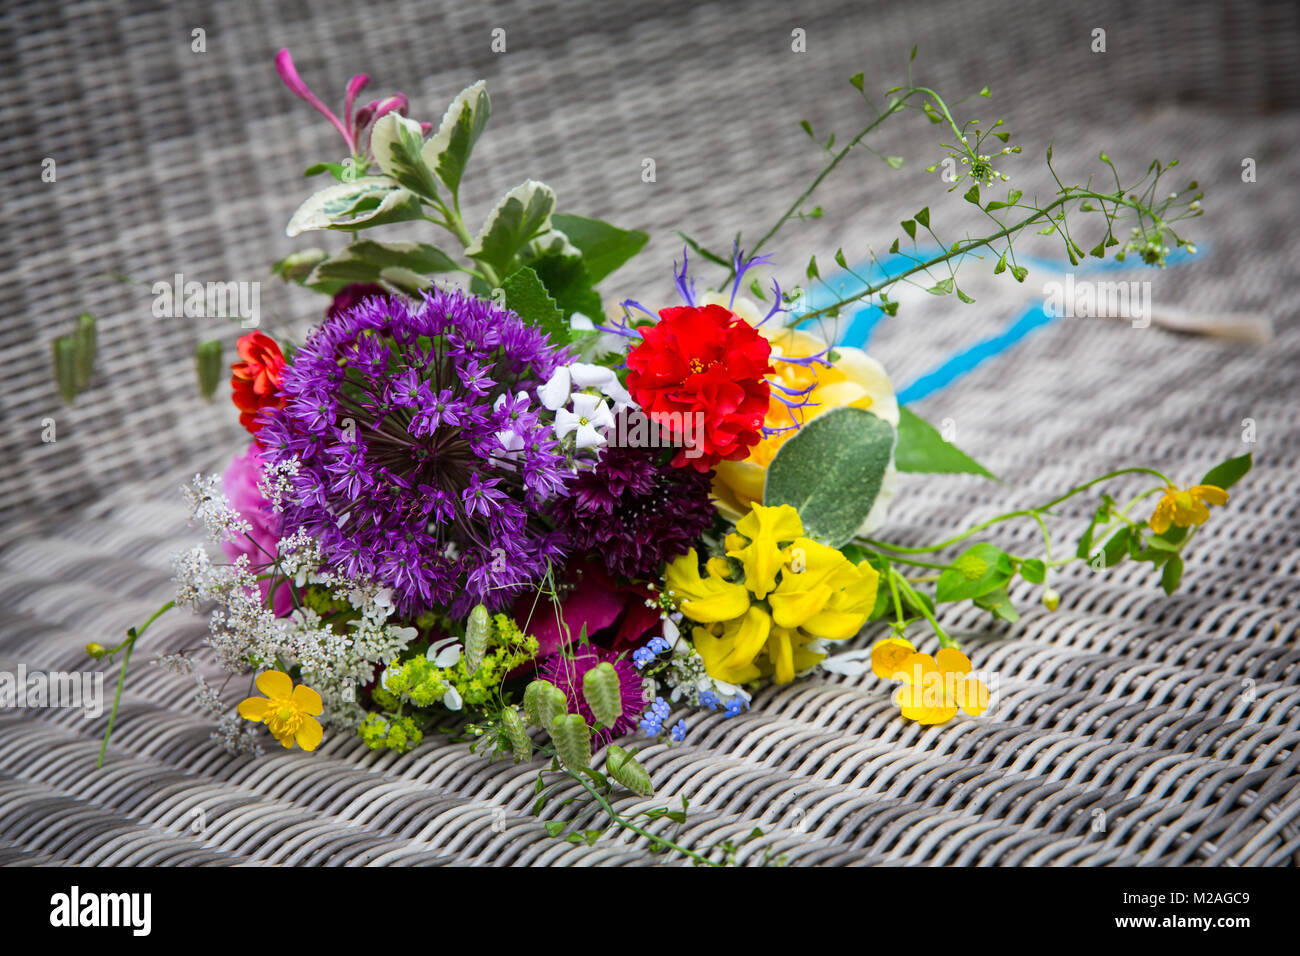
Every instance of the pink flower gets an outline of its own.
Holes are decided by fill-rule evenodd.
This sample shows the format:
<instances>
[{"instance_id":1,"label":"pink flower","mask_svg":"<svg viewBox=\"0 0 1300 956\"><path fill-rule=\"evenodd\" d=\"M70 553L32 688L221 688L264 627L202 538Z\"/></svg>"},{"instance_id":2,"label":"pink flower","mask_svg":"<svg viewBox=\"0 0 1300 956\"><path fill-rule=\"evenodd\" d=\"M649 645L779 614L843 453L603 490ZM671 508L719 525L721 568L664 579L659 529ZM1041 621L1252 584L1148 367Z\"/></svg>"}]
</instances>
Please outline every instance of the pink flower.
<instances>
[{"instance_id":1,"label":"pink flower","mask_svg":"<svg viewBox=\"0 0 1300 956\"><path fill-rule=\"evenodd\" d=\"M254 441L243 455L234 457L223 476L223 490L232 505L252 526L251 534L222 544L223 550L232 562L242 555L247 555L252 571L259 575L271 571L277 552L282 516L273 512L258 487L263 471L260 446ZM286 616L293 608L290 588L287 581L278 586L271 606L277 617ZM264 600L271 583L270 579L259 582Z\"/></svg>"},{"instance_id":2,"label":"pink flower","mask_svg":"<svg viewBox=\"0 0 1300 956\"><path fill-rule=\"evenodd\" d=\"M653 636L660 634L661 615L654 595L648 588L635 584L618 584L594 561L570 564L564 576L575 584L561 599L559 614L569 631L572 645L576 645L584 626L589 639L617 653L631 650ZM528 594L520 598L514 609L516 621L539 641L538 659L558 652L564 642L555 610L545 598L536 601L536 595Z\"/></svg>"},{"instance_id":3,"label":"pink flower","mask_svg":"<svg viewBox=\"0 0 1300 956\"><path fill-rule=\"evenodd\" d=\"M355 74L347 84L342 120L323 104L299 76L287 48L283 48L276 55L276 69L285 85L296 95L310 104L327 119L340 132L353 156L357 155L363 134L371 124L387 113L395 110L403 114L408 104L405 95L399 92L389 97L373 100L353 112L357 96L370 80L367 74Z\"/></svg>"}]
</instances>

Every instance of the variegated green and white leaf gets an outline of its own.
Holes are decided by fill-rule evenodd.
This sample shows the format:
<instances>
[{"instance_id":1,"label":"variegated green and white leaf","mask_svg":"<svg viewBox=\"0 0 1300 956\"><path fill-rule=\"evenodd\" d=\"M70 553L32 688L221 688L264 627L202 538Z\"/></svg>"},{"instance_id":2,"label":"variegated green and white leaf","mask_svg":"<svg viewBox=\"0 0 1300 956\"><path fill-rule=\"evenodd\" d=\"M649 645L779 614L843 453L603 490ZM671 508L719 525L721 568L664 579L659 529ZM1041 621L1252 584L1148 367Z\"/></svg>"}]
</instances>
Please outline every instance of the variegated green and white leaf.
<instances>
[{"instance_id":1,"label":"variegated green and white leaf","mask_svg":"<svg viewBox=\"0 0 1300 956\"><path fill-rule=\"evenodd\" d=\"M578 258L582 257L582 251L570 242L566 234L559 230L552 228L547 232L533 240L529 245L529 255L533 258L541 258L548 255L564 258Z\"/></svg>"},{"instance_id":2,"label":"variegated green and white leaf","mask_svg":"<svg viewBox=\"0 0 1300 956\"><path fill-rule=\"evenodd\" d=\"M419 218L421 214L419 202L415 195L386 177L371 176L344 183L336 183L313 194L295 212L286 229L286 235L293 237L307 231L329 228L351 230Z\"/></svg>"},{"instance_id":3,"label":"variegated green and white leaf","mask_svg":"<svg viewBox=\"0 0 1300 956\"><path fill-rule=\"evenodd\" d=\"M437 184L433 171L421 156L424 143L422 131L419 123L394 111L387 113L375 122L369 143L376 161L384 173L402 186L416 194L431 199L437 199Z\"/></svg>"},{"instance_id":4,"label":"variegated green and white leaf","mask_svg":"<svg viewBox=\"0 0 1300 956\"><path fill-rule=\"evenodd\" d=\"M490 99L486 91L484 81L479 81L459 93L446 110L438 129L426 142L421 153L424 162L453 194L457 194L460 182L474 145L485 127L490 114Z\"/></svg>"},{"instance_id":5,"label":"variegated green and white leaf","mask_svg":"<svg viewBox=\"0 0 1300 956\"><path fill-rule=\"evenodd\" d=\"M555 194L547 185L529 179L506 194L488 216L484 224L467 249L466 254L489 266L500 276L506 275L509 265L523 248L534 239L551 231L550 218L555 206Z\"/></svg>"},{"instance_id":6,"label":"variegated green and white leaf","mask_svg":"<svg viewBox=\"0 0 1300 956\"><path fill-rule=\"evenodd\" d=\"M429 244L412 242L393 242L383 243L370 240L361 240L350 244L314 268L306 283L310 287L320 287L335 283L371 283L385 281L406 291L428 288L431 284L428 275L457 270L457 264L443 251Z\"/></svg>"}]
</instances>

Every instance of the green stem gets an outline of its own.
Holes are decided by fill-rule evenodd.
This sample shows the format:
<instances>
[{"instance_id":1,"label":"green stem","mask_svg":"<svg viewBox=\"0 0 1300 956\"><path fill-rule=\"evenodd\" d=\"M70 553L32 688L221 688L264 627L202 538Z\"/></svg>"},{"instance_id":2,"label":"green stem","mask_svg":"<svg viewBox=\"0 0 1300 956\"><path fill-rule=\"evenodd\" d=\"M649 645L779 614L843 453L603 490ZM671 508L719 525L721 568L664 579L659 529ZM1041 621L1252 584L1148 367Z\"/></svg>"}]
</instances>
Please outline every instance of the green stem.
<instances>
[{"instance_id":1,"label":"green stem","mask_svg":"<svg viewBox=\"0 0 1300 956\"><path fill-rule=\"evenodd\" d=\"M911 600L913 604L928 622L939 639L942 648L959 648L959 643L948 636L938 623L934 615L920 598L907 580L891 566L889 570L891 578L891 583L895 582Z\"/></svg>"},{"instance_id":2,"label":"green stem","mask_svg":"<svg viewBox=\"0 0 1300 956\"><path fill-rule=\"evenodd\" d=\"M866 127L833 157L830 163L815 177L811 183L792 203L776 222L756 243L748 254L752 256L757 254L766 244L799 210L803 204L857 144L889 117L903 110L905 102L918 90L910 90L903 96L897 98ZM723 288L735 274L734 266L722 284Z\"/></svg>"},{"instance_id":3,"label":"green stem","mask_svg":"<svg viewBox=\"0 0 1300 956\"><path fill-rule=\"evenodd\" d=\"M131 628L126 639L108 653L109 658L119 650L125 649L125 654L118 680L113 704L96 764L97 769L102 767L108 745L119 708L125 678L133 649L138 638L143 635L147 628L165 612L175 607L175 601L169 601L151 616L139 629Z\"/></svg>"},{"instance_id":4,"label":"green stem","mask_svg":"<svg viewBox=\"0 0 1300 956\"><path fill-rule=\"evenodd\" d=\"M867 546L898 554L924 554L938 551L964 540L997 523L1019 517L1032 517L1039 521L1041 514L1070 498L1102 482L1127 474L1145 474L1155 476L1168 485L1173 484L1165 475L1152 469L1140 467L1132 467L1113 471L1076 487L1040 506L1029 509L1020 509L1002 514L976 525L957 535L932 545L908 547L868 538L859 539Z\"/></svg>"},{"instance_id":5,"label":"green stem","mask_svg":"<svg viewBox=\"0 0 1300 956\"><path fill-rule=\"evenodd\" d=\"M700 854L663 837L653 834L619 814L587 778L562 766L562 771L580 784L602 808L608 817L619 826L647 838L653 843L668 849L677 851L694 860L699 864L717 867L723 866Z\"/></svg>"},{"instance_id":6,"label":"green stem","mask_svg":"<svg viewBox=\"0 0 1300 956\"><path fill-rule=\"evenodd\" d=\"M1146 208L1141 203L1126 199L1122 193L1108 194L1072 187L1046 206L1039 208L1020 222L1004 228L986 237L956 243L943 253L897 274L891 275L853 295L837 301L820 309L795 316L792 323L800 324L825 315L835 315L843 307L876 294L912 276L966 255L977 249L990 246L993 242L1013 235L1045 218L1053 210L1075 200L1094 199L1138 209Z\"/></svg>"}]
</instances>

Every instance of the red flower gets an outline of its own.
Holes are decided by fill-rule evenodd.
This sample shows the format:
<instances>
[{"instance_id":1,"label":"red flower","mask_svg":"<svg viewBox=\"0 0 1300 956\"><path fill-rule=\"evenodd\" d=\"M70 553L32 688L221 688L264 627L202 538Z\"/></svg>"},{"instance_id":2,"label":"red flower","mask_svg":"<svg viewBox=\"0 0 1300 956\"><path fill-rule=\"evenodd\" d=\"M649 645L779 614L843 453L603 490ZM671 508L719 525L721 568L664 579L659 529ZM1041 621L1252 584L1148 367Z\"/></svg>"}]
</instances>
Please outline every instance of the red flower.
<instances>
[{"instance_id":1,"label":"red flower","mask_svg":"<svg viewBox=\"0 0 1300 956\"><path fill-rule=\"evenodd\" d=\"M254 437L262 426L257 419L259 412L266 408L278 409L284 406L285 400L280 394L285 359L276 341L258 330L238 339L237 348L242 361L232 365L232 401L240 411L240 422Z\"/></svg>"},{"instance_id":2,"label":"red flower","mask_svg":"<svg viewBox=\"0 0 1300 956\"><path fill-rule=\"evenodd\" d=\"M690 466L703 473L722 460L743 460L761 439L761 429L769 404L770 343L751 325L722 306L713 304L702 307L688 306L662 309L659 324L640 329L643 341L628 354L628 390L649 417L683 447L672 460L673 467Z\"/></svg>"}]
</instances>

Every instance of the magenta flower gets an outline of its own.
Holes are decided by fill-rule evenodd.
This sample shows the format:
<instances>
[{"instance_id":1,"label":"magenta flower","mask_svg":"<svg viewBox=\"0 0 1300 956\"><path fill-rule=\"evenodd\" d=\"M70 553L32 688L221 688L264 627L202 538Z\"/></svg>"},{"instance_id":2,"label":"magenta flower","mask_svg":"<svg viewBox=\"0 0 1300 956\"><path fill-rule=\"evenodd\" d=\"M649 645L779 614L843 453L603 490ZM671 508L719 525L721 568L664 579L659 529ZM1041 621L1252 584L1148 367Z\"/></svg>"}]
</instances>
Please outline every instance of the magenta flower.
<instances>
[{"instance_id":1,"label":"magenta flower","mask_svg":"<svg viewBox=\"0 0 1300 956\"><path fill-rule=\"evenodd\" d=\"M310 104L327 119L339 131L353 155L358 155L363 133L380 117L395 110L404 114L408 104L407 98L400 91L386 98L373 100L354 111L356 98L369 81L368 74L355 74L347 84L343 116L341 120L309 89L299 76L287 48L282 48L276 56L276 69L285 85L296 95ZM430 124L421 124L426 130Z\"/></svg>"},{"instance_id":2,"label":"magenta flower","mask_svg":"<svg viewBox=\"0 0 1300 956\"><path fill-rule=\"evenodd\" d=\"M253 442L245 453L234 457L223 476L223 490L231 504L252 527L251 533L246 536L222 542L222 549L232 562L242 555L247 555L251 571L259 575L271 571L276 557L282 522L281 516L273 512L259 489L263 471L262 450L257 442ZM285 616L293 609L290 585L282 579L282 583L278 585L271 605L276 616ZM259 584L264 600L268 593L271 580L261 580Z\"/></svg>"},{"instance_id":3,"label":"magenta flower","mask_svg":"<svg viewBox=\"0 0 1300 956\"><path fill-rule=\"evenodd\" d=\"M577 712L591 725L596 724L596 718L587 703L582 690L583 678L587 671L601 663L608 662L612 664L619 679L622 713L612 727L597 732L592 736L597 746L603 746L615 738L634 732L645 709L646 703L642 680L632 664L625 658L601 647L587 646L574 649L571 657L561 653L552 654L541 663L539 676L555 685L566 694L570 712Z\"/></svg>"}]
</instances>

